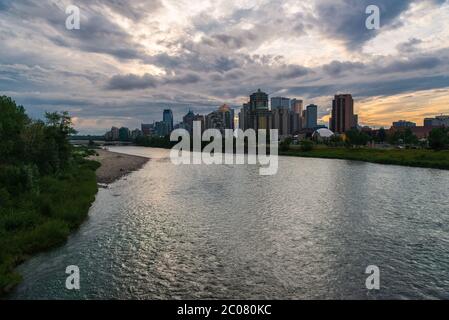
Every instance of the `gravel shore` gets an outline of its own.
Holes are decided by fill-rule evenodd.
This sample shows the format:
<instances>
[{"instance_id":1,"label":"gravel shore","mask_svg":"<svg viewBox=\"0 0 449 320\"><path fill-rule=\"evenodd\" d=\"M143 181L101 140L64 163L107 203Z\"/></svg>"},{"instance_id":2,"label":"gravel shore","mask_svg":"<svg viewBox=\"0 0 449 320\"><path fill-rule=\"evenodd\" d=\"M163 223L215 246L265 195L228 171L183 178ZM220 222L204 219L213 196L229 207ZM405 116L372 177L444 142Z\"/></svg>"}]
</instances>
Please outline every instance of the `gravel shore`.
<instances>
[{"instance_id":1,"label":"gravel shore","mask_svg":"<svg viewBox=\"0 0 449 320\"><path fill-rule=\"evenodd\" d=\"M90 156L89 159L97 161L101 163L101 167L96 171L97 179L98 183L109 184L128 174L141 168L145 163L149 161L149 158L142 157L138 156L116 153L105 150L96 150L99 156Z\"/></svg>"}]
</instances>

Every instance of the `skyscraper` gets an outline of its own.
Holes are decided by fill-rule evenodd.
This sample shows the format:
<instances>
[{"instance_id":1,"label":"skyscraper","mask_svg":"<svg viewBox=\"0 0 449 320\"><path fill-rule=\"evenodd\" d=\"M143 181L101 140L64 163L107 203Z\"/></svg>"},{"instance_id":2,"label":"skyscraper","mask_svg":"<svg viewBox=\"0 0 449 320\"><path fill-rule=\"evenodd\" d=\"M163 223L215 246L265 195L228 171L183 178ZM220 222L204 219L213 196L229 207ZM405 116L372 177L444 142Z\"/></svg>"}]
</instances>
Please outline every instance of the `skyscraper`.
<instances>
[{"instance_id":1,"label":"skyscraper","mask_svg":"<svg viewBox=\"0 0 449 320\"><path fill-rule=\"evenodd\" d=\"M246 130L250 127L249 124L250 114L250 110L249 103L244 103L242 107L241 111L239 114L239 129Z\"/></svg>"},{"instance_id":2,"label":"skyscraper","mask_svg":"<svg viewBox=\"0 0 449 320\"><path fill-rule=\"evenodd\" d=\"M250 96L250 109L251 111L262 110L269 110L268 98L268 94L264 93L259 88L258 91L254 93Z\"/></svg>"},{"instance_id":3,"label":"skyscraper","mask_svg":"<svg viewBox=\"0 0 449 320\"><path fill-rule=\"evenodd\" d=\"M332 109L332 115L330 121L330 130L336 133L344 133L349 130L357 126L357 118L354 114L354 101L351 94L339 94L334 97Z\"/></svg>"},{"instance_id":4,"label":"skyscraper","mask_svg":"<svg viewBox=\"0 0 449 320\"><path fill-rule=\"evenodd\" d=\"M241 115L243 114L243 121L240 123L244 125L244 130L249 129L260 130L258 129L270 130L272 127L272 113L269 109L269 99L267 94L258 89L258 91L250 95L250 99L249 103L244 105Z\"/></svg>"},{"instance_id":5,"label":"skyscraper","mask_svg":"<svg viewBox=\"0 0 449 320\"><path fill-rule=\"evenodd\" d=\"M292 112L298 114L302 114L303 108L303 100L293 99L291 101L291 108Z\"/></svg>"},{"instance_id":6,"label":"skyscraper","mask_svg":"<svg viewBox=\"0 0 449 320\"><path fill-rule=\"evenodd\" d=\"M304 112L304 119L305 127L309 129L313 129L317 127L318 113L318 108L316 105L312 104L308 106L307 106L305 111Z\"/></svg>"},{"instance_id":7,"label":"skyscraper","mask_svg":"<svg viewBox=\"0 0 449 320\"><path fill-rule=\"evenodd\" d=\"M141 130L143 135L148 136L152 135L154 132L154 125L152 124L141 124Z\"/></svg>"},{"instance_id":8,"label":"skyscraper","mask_svg":"<svg viewBox=\"0 0 449 320\"><path fill-rule=\"evenodd\" d=\"M271 98L271 109L272 111L275 109L289 109L290 107L290 100L289 98L281 97L275 97Z\"/></svg>"},{"instance_id":9,"label":"skyscraper","mask_svg":"<svg viewBox=\"0 0 449 320\"><path fill-rule=\"evenodd\" d=\"M119 128L115 127L112 127L111 130L111 137L113 141L115 141L119 140L120 133L119 132Z\"/></svg>"},{"instance_id":10,"label":"skyscraper","mask_svg":"<svg viewBox=\"0 0 449 320\"><path fill-rule=\"evenodd\" d=\"M193 122L195 117L194 113L190 110L189 111L183 118L184 128L191 133L192 133L193 127Z\"/></svg>"},{"instance_id":11,"label":"skyscraper","mask_svg":"<svg viewBox=\"0 0 449 320\"><path fill-rule=\"evenodd\" d=\"M234 113L232 109L228 105L224 104L218 110L211 113L206 116L205 121L205 125L207 129L218 129L223 133L225 129L234 129Z\"/></svg>"},{"instance_id":12,"label":"skyscraper","mask_svg":"<svg viewBox=\"0 0 449 320\"><path fill-rule=\"evenodd\" d=\"M272 112L272 125L273 129L277 129L280 131L278 131L280 136L286 136L290 134L291 133L290 120L290 109L288 108L275 108Z\"/></svg>"},{"instance_id":13,"label":"skyscraper","mask_svg":"<svg viewBox=\"0 0 449 320\"><path fill-rule=\"evenodd\" d=\"M293 99L291 101L290 126L290 130L292 134L294 134L300 130L301 130L303 126L302 122L303 104L303 100Z\"/></svg>"},{"instance_id":14,"label":"skyscraper","mask_svg":"<svg viewBox=\"0 0 449 320\"><path fill-rule=\"evenodd\" d=\"M173 113L171 109L165 109L163 113L163 121L165 124L169 133L170 133L173 131L174 125Z\"/></svg>"}]
</instances>

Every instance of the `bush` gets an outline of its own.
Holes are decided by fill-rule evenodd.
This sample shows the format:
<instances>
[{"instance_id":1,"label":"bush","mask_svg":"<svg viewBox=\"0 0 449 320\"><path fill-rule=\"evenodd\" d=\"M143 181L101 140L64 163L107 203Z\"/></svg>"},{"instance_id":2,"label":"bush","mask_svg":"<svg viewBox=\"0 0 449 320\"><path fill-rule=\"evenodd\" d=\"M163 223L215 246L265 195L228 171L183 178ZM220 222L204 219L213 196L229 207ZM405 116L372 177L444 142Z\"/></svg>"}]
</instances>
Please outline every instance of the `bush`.
<instances>
[{"instance_id":1,"label":"bush","mask_svg":"<svg viewBox=\"0 0 449 320\"><path fill-rule=\"evenodd\" d=\"M290 149L290 147L293 141L291 137L289 137L287 138L281 142L279 146L279 150L283 152L291 150Z\"/></svg>"},{"instance_id":2,"label":"bush","mask_svg":"<svg viewBox=\"0 0 449 320\"><path fill-rule=\"evenodd\" d=\"M351 129L353 130L350 130L345 133L347 138L347 145L348 147L353 146L365 146L368 142L370 138L367 134L356 129Z\"/></svg>"},{"instance_id":3,"label":"bush","mask_svg":"<svg viewBox=\"0 0 449 320\"><path fill-rule=\"evenodd\" d=\"M10 204L10 195L8 191L5 187L0 187L0 208L4 207L5 208L9 206Z\"/></svg>"},{"instance_id":4,"label":"bush","mask_svg":"<svg viewBox=\"0 0 449 320\"><path fill-rule=\"evenodd\" d=\"M80 154L76 154L68 141L68 136L74 132L68 113L46 113L46 121L32 121L26 116L23 107L18 106L9 98L0 96L0 243L0 294L20 281L20 276L13 272L14 267L23 260L26 255L48 249L64 242L72 229L77 228L85 218L98 190L94 171L101 165L97 162L84 160Z\"/></svg>"},{"instance_id":5,"label":"bush","mask_svg":"<svg viewBox=\"0 0 449 320\"><path fill-rule=\"evenodd\" d=\"M313 150L314 146L313 142L308 140L304 140L300 142L300 150L303 152L309 152Z\"/></svg>"},{"instance_id":6,"label":"bush","mask_svg":"<svg viewBox=\"0 0 449 320\"><path fill-rule=\"evenodd\" d=\"M70 231L69 227L67 223L59 220L50 220L38 226L34 229L23 236L19 241L19 243L22 242L23 246L23 252L28 253L32 253L54 247L61 244L65 242L68 236Z\"/></svg>"},{"instance_id":7,"label":"bush","mask_svg":"<svg viewBox=\"0 0 449 320\"><path fill-rule=\"evenodd\" d=\"M431 132L428 139L429 141L429 145L431 149L438 151L449 148L449 128L436 128L431 131Z\"/></svg>"}]
</instances>

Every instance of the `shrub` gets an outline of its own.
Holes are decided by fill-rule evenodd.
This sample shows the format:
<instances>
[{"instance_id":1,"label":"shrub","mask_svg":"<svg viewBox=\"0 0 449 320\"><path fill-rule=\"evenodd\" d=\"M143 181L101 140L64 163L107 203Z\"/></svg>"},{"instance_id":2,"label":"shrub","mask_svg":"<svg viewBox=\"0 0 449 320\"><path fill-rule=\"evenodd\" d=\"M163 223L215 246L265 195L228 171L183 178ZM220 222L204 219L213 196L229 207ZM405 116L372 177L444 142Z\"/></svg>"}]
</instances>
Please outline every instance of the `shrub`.
<instances>
[{"instance_id":1,"label":"shrub","mask_svg":"<svg viewBox=\"0 0 449 320\"><path fill-rule=\"evenodd\" d=\"M70 230L66 222L58 220L50 220L38 226L30 232L26 233L18 242L22 244L23 250L26 253L32 253L54 247L61 244L65 242L69 234Z\"/></svg>"},{"instance_id":2,"label":"shrub","mask_svg":"<svg viewBox=\"0 0 449 320\"><path fill-rule=\"evenodd\" d=\"M306 140L304 140L300 142L300 150L304 152L309 152L313 150L314 145L312 141Z\"/></svg>"},{"instance_id":3,"label":"shrub","mask_svg":"<svg viewBox=\"0 0 449 320\"><path fill-rule=\"evenodd\" d=\"M436 128L431 131L431 132L428 139L430 148L437 151L449 148L449 128Z\"/></svg>"}]
</instances>

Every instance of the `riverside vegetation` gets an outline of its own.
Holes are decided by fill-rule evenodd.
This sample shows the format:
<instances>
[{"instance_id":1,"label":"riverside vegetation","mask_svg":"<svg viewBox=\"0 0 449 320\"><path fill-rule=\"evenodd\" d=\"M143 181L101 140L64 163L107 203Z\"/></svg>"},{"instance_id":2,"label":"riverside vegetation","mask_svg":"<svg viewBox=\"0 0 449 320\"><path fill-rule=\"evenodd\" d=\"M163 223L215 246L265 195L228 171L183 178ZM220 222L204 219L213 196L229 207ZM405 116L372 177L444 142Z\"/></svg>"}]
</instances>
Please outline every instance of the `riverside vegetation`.
<instances>
[{"instance_id":1,"label":"riverside vegetation","mask_svg":"<svg viewBox=\"0 0 449 320\"><path fill-rule=\"evenodd\" d=\"M390 135L385 134L384 138L371 137L364 133L357 130L352 130L346 133L346 141L341 140L339 137L335 136L325 141L317 142L306 140L301 142L300 145L292 145L290 141L284 141L280 146L280 154L287 156L352 160L383 164L442 169L449 170L449 128L434 128L430 134L426 144L420 143L417 137L413 135L409 129L402 132L396 132ZM366 146L369 141L382 142L388 141L391 146L401 146L405 149L392 148L388 149L368 148Z\"/></svg>"},{"instance_id":2,"label":"riverside vegetation","mask_svg":"<svg viewBox=\"0 0 449 320\"><path fill-rule=\"evenodd\" d=\"M449 170L449 128L434 128L425 143L419 140L409 129L402 132L398 131L390 134L385 130L381 129L378 136L372 137L362 131L356 130L351 130L347 132L345 142L340 136L334 136L326 141L302 140L299 145L294 145L292 139L288 138L281 142L279 146L279 155L318 158L338 159L360 161L383 164L442 169ZM164 137L141 137L135 140L136 145L148 147L164 148L171 149L177 142L170 141L170 136ZM369 142L384 143L388 142L390 148L381 149L377 148L367 148L366 146ZM203 141L203 147L207 144Z\"/></svg>"},{"instance_id":3,"label":"riverside vegetation","mask_svg":"<svg viewBox=\"0 0 449 320\"><path fill-rule=\"evenodd\" d=\"M98 162L85 160L86 150L73 148L68 141L67 137L75 132L70 118L67 113L46 113L45 121L29 119L23 107L19 106L10 98L3 96L0 100L0 261L0 295L5 293L19 283L22 277L14 271L16 266L32 254L57 246L65 242L70 232L78 227L85 218L98 190L94 171L100 166Z\"/></svg>"}]
</instances>

